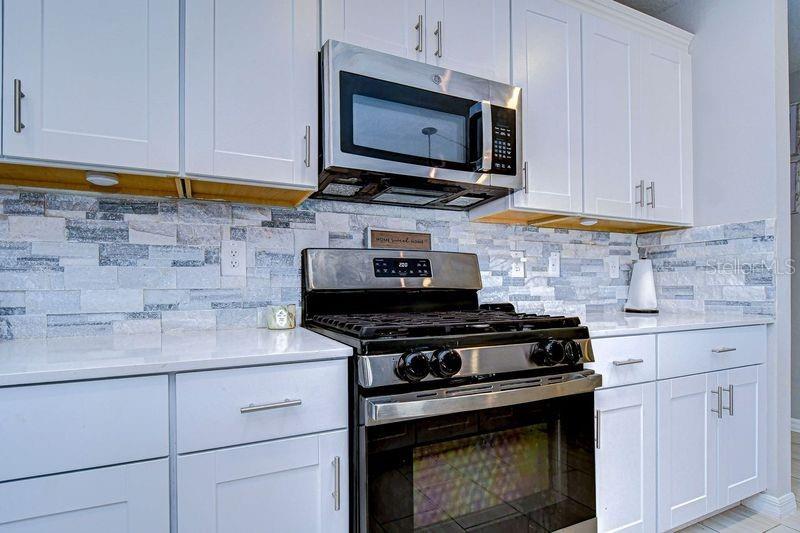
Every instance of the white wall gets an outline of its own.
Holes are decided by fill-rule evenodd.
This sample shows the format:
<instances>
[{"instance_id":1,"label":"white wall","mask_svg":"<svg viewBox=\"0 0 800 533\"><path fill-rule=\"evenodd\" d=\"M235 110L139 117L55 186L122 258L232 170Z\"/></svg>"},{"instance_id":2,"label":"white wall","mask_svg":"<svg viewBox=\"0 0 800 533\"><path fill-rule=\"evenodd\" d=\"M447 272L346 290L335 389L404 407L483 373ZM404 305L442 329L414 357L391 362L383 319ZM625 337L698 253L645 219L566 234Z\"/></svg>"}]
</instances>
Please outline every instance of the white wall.
<instances>
[{"instance_id":1,"label":"white wall","mask_svg":"<svg viewBox=\"0 0 800 533\"><path fill-rule=\"evenodd\" d=\"M786 0L682 0L659 17L696 34L692 44L693 86L694 221L698 226L775 217L776 222L776 257L779 263L790 258L789 175L789 124L788 25ZM790 404L791 340L791 279L779 271L776 276L776 323L768 328L768 388L767 493L750 499L750 504L762 510L778 514L793 510L796 502L791 495Z\"/></svg>"},{"instance_id":2,"label":"white wall","mask_svg":"<svg viewBox=\"0 0 800 533\"><path fill-rule=\"evenodd\" d=\"M775 22L770 8L772 1L750 0L685 0L658 17L696 34L692 45L695 226L700 226L775 217L775 102L773 97L775 88L774 47Z\"/></svg>"}]
</instances>

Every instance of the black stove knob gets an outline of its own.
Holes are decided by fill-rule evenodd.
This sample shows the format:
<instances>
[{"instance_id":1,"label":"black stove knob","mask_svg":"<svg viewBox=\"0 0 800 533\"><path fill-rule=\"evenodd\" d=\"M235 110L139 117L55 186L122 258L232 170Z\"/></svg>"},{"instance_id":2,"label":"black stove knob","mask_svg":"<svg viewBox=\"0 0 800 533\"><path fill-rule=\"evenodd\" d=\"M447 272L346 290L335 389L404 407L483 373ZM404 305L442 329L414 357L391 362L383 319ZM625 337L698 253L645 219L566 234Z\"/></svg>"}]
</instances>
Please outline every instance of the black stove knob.
<instances>
[{"instance_id":1,"label":"black stove knob","mask_svg":"<svg viewBox=\"0 0 800 533\"><path fill-rule=\"evenodd\" d=\"M564 362L565 354L564 344L560 341L555 340L551 340L542 343L538 343L535 345L531 355L533 360L537 365L544 366L551 366Z\"/></svg>"},{"instance_id":2,"label":"black stove knob","mask_svg":"<svg viewBox=\"0 0 800 533\"><path fill-rule=\"evenodd\" d=\"M423 379L429 374L430 368L428 357L421 352L412 351L405 354L398 359L396 367L396 372L400 378L410 382L417 382Z\"/></svg>"},{"instance_id":3,"label":"black stove knob","mask_svg":"<svg viewBox=\"0 0 800 533\"><path fill-rule=\"evenodd\" d=\"M576 364L582 361L582 352L580 344L573 340L569 340L564 343L564 350L565 354L564 358L564 362L568 364Z\"/></svg>"},{"instance_id":4,"label":"black stove knob","mask_svg":"<svg viewBox=\"0 0 800 533\"><path fill-rule=\"evenodd\" d=\"M447 378L451 377L459 372L462 366L462 362L460 354L455 350L447 348L443 348L434 351L430 359L431 372L436 376L442 378Z\"/></svg>"}]
</instances>

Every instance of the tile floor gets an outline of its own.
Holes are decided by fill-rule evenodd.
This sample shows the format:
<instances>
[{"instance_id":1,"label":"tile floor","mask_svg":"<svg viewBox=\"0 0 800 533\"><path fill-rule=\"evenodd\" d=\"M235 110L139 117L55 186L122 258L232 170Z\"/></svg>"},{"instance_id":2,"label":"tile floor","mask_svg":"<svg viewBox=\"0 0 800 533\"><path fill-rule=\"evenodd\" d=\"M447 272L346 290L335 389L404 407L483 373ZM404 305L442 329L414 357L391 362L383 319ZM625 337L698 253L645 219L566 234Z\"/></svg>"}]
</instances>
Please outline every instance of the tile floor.
<instances>
[{"instance_id":1,"label":"tile floor","mask_svg":"<svg viewBox=\"0 0 800 533\"><path fill-rule=\"evenodd\" d=\"M772 533L800 533L800 510L780 521L754 511L742 506L737 506L725 512L683 529L680 533L760 533L768 531ZM799 495L800 483L800 433L792 432L792 484L794 493Z\"/></svg>"}]
</instances>

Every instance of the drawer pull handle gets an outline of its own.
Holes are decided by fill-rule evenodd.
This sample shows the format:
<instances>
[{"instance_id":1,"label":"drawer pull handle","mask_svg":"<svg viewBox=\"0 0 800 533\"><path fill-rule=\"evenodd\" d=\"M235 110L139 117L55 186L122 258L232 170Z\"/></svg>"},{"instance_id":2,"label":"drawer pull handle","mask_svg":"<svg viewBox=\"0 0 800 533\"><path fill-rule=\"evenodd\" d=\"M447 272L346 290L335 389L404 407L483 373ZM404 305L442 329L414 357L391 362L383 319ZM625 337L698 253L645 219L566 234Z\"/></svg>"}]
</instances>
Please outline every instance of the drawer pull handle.
<instances>
[{"instance_id":1,"label":"drawer pull handle","mask_svg":"<svg viewBox=\"0 0 800 533\"><path fill-rule=\"evenodd\" d=\"M334 490L332 494L334 501L334 510L338 512L341 508L341 460L339 456L335 456L332 463L334 468Z\"/></svg>"},{"instance_id":2,"label":"drawer pull handle","mask_svg":"<svg viewBox=\"0 0 800 533\"><path fill-rule=\"evenodd\" d=\"M595 443L596 449L601 449L601 412L598 408L595 412Z\"/></svg>"},{"instance_id":3,"label":"drawer pull handle","mask_svg":"<svg viewBox=\"0 0 800 533\"><path fill-rule=\"evenodd\" d=\"M251 404L245 407L240 408L240 412L243 414L268 410L286 408L295 406L299 406L303 403L301 399L287 399L283 401L274 403L257 405Z\"/></svg>"},{"instance_id":4,"label":"drawer pull handle","mask_svg":"<svg viewBox=\"0 0 800 533\"><path fill-rule=\"evenodd\" d=\"M734 347L729 347L721 346L723 347L712 348L711 352L716 353L721 353L732 352L738 350Z\"/></svg>"},{"instance_id":5,"label":"drawer pull handle","mask_svg":"<svg viewBox=\"0 0 800 533\"><path fill-rule=\"evenodd\" d=\"M624 366L643 363L644 361L645 360L639 358L633 359L635 358L629 358L629 359L617 361L613 361L613 365L616 366Z\"/></svg>"}]
</instances>

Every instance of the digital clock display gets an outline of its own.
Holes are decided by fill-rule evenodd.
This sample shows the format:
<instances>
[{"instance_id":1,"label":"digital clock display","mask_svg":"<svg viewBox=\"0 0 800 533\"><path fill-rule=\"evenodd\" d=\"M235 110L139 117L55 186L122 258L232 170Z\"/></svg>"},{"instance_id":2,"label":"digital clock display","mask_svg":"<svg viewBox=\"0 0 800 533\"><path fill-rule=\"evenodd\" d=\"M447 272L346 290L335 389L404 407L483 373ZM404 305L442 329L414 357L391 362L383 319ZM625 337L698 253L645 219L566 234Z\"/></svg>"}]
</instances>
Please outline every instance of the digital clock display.
<instances>
[{"instance_id":1,"label":"digital clock display","mask_svg":"<svg viewBox=\"0 0 800 533\"><path fill-rule=\"evenodd\" d=\"M432 275L429 259L401 258L373 258L374 273L376 277L429 277Z\"/></svg>"}]
</instances>

